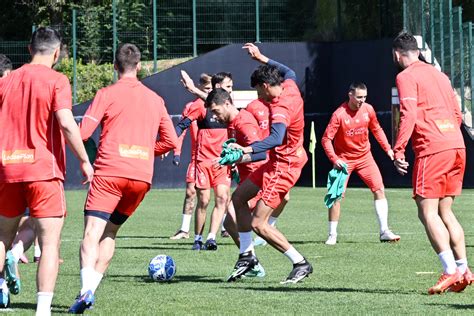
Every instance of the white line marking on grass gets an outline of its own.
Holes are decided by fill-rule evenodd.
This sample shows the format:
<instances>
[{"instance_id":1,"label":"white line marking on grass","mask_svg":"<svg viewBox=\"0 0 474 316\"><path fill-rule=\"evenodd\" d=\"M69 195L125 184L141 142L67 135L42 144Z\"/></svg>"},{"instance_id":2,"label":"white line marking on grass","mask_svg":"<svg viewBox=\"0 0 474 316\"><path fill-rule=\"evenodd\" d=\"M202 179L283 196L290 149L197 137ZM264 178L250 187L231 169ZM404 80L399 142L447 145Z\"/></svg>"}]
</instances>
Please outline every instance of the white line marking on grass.
<instances>
[{"instance_id":1,"label":"white line marking on grass","mask_svg":"<svg viewBox=\"0 0 474 316\"><path fill-rule=\"evenodd\" d=\"M10 308L2 309L4 308L0 309L0 312L14 312L14 310Z\"/></svg>"},{"instance_id":2,"label":"white line marking on grass","mask_svg":"<svg viewBox=\"0 0 474 316\"><path fill-rule=\"evenodd\" d=\"M435 272L431 271L422 271L420 272L416 272L416 275L426 275L435 274Z\"/></svg>"}]
</instances>

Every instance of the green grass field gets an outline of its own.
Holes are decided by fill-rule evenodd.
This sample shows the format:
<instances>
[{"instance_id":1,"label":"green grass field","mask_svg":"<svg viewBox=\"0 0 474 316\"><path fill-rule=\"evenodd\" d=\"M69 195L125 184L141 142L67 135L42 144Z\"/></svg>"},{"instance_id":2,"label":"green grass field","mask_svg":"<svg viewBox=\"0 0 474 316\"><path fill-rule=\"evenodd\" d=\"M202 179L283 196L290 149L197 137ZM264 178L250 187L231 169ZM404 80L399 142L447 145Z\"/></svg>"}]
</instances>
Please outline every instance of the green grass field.
<instances>
[{"instance_id":1,"label":"green grass field","mask_svg":"<svg viewBox=\"0 0 474 316\"><path fill-rule=\"evenodd\" d=\"M407 314L472 314L474 310L473 296L474 288L468 288L463 294L449 293L439 296L427 296L427 289L435 283L441 271L441 266L426 237L417 217L415 205L409 189L387 189L391 228L403 237L399 244L381 244L378 240L378 226L374 213L371 192L366 189L349 189L343 205L338 244L332 247L324 245L327 232L327 211L323 203L324 189L297 188L292 191L291 200L277 225L314 266L314 273L298 285L280 285L291 269L290 261L268 245L255 250L268 275L262 279L244 279L232 284L224 282L238 257L238 250L229 239L218 239L219 249L215 252L191 252L192 239L172 241L167 238L173 234L181 223L181 208L184 190L152 190L133 217L124 225L117 241L116 255L96 294L96 307L86 313L104 315L207 314L388 314L392 315ZM53 313L66 313L80 288L78 251L83 225L82 212L86 191L68 191L67 196L69 213L63 230L62 255L64 262L61 266L53 304ZM34 312L36 299L35 280L36 264L21 265L23 291L19 296L12 296L11 312L30 316ZM152 283L147 276L147 262L157 254L170 254L177 262L177 274L171 283ZM472 206L474 190L465 190L455 204L455 210L465 228L469 259L473 260L474 235Z\"/></svg>"}]
</instances>

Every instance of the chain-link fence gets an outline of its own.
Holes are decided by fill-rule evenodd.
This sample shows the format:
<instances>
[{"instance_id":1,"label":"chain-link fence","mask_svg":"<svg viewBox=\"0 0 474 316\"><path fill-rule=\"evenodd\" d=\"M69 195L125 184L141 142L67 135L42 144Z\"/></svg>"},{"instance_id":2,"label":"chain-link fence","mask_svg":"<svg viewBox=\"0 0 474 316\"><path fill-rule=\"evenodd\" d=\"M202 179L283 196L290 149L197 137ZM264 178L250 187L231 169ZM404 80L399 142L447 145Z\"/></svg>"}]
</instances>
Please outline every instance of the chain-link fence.
<instances>
[{"instance_id":1,"label":"chain-link fence","mask_svg":"<svg viewBox=\"0 0 474 316\"><path fill-rule=\"evenodd\" d=\"M450 77L453 86L459 95L461 100L462 111L465 117L465 123L472 127L473 125L472 113L473 109L472 98L472 91L474 87L474 57L473 26L472 22L463 22L462 11L462 7L453 7L451 0L404 0L403 5L404 19L404 28L414 34L421 36L421 49L429 56L428 60L434 64L439 65L440 69Z\"/></svg>"}]
</instances>

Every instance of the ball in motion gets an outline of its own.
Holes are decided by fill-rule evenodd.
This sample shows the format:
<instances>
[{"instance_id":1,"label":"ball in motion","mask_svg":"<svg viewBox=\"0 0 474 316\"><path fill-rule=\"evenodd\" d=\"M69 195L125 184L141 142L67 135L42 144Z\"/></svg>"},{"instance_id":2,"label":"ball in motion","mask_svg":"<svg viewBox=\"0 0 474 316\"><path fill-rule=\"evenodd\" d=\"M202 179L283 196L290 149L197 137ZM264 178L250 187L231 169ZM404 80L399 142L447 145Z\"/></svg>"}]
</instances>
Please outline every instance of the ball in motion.
<instances>
[{"instance_id":1,"label":"ball in motion","mask_svg":"<svg viewBox=\"0 0 474 316\"><path fill-rule=\"evenodd\" d=\"M165 281L170 281L174 276L176 272L176 266L175 262L171 256L165 255L156 255L150 262L148 267L148 271L149 275L152 280L160 282Z\"/></svg>"}]
</instances>

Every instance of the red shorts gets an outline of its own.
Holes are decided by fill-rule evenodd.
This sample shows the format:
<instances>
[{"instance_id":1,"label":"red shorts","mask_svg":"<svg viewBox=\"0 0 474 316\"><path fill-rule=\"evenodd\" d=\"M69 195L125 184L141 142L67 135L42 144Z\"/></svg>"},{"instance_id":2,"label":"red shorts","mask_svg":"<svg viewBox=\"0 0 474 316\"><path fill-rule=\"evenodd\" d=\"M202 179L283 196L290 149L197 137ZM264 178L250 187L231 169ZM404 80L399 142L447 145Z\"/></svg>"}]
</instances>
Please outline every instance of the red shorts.
<instances>
[{"instance_id":1,"label":"red shorts","mask_svg":"<svg viewBox=\"0 0 474 316\"><path fill-rule=\"evenodd\" d=\"M300 176L302 168L290 168L287 164L281 163L278 164L270 161L261 166L248 177L250 181L261 188L256 197L257 201L261 199L268 206L274 209L279 206L285 196L296 183Z\"/></svg>"},{"instance_id":2,"label":"red shorts","mask_svg":"<svg viewBox=\"0 0 474 316\"><path fill-rule=\"evenodd\" d=\"M67 213L66 210L66 205L63 185L63 181L59 179L52 179L43 181L10 183L0 183L0 215L11 218L19 216L24 214L27 207L29 208L30 216L35 218L58 217L65 217Z\"/></svg>"},{"instance_id":3,"label":"red shorts","mask_svg":"<svg viewBox=\"0 0 474 316\"><path fill-rule=\"evenodd\" d=\"M217 187L219 185L225 185L230 187L231 183L230 174L230 170L228 166L215 167L213 161L200 161L196 163L196 187L200 189L208 189Z\"/></svg>"},{"instance_id":4,"label":"red shorts","mask_svg":"<svg viewBox=\"0 0 474 316\"><path fill-rule=\"evenodd\" d=\"M99 211L111 214L115 211L128 217L132 215L147 193L150 189L151 185L147 182L118 177L100 176L94 176L93 180L90 186L85 206L85 211Z\"/></svg>"},{"instance_id":5,"label":"red shorts","mask_svg":"<svg viewBox=\"0 0 474 316\"><path fill-rule=\"evenodd\" d=\"M196 163L194 159L192 159L188 166L186 176L186 183L195 183L196 181Z\"/></svg>"},{"instance_id":6,"label":"red shorts","mask_svg":"<svg viewBox=\"0 0 474 316\"><path fill-rule=\"evenodd\" d=\"M418 158L415 161L413 172L413 196L419 195L424 198L443 198L447 196L456 196L461 194L466 161L466 156L465 149L453 149Z\"/></svg>"},{"instance_id":7,"label":"red shorts","mask_svg":"<svg viewBox=\"0 0 474 316\"><path fill-rule=\"evenodd\" d=\"M371 190L373 192L384 189L383 180L379 169L372 155L370 153L360 158L355 160L344 160L348 166L348 175L345 186L347 185L351 172L355 171L361 179Z\"/></svg>"}]
</instances>

